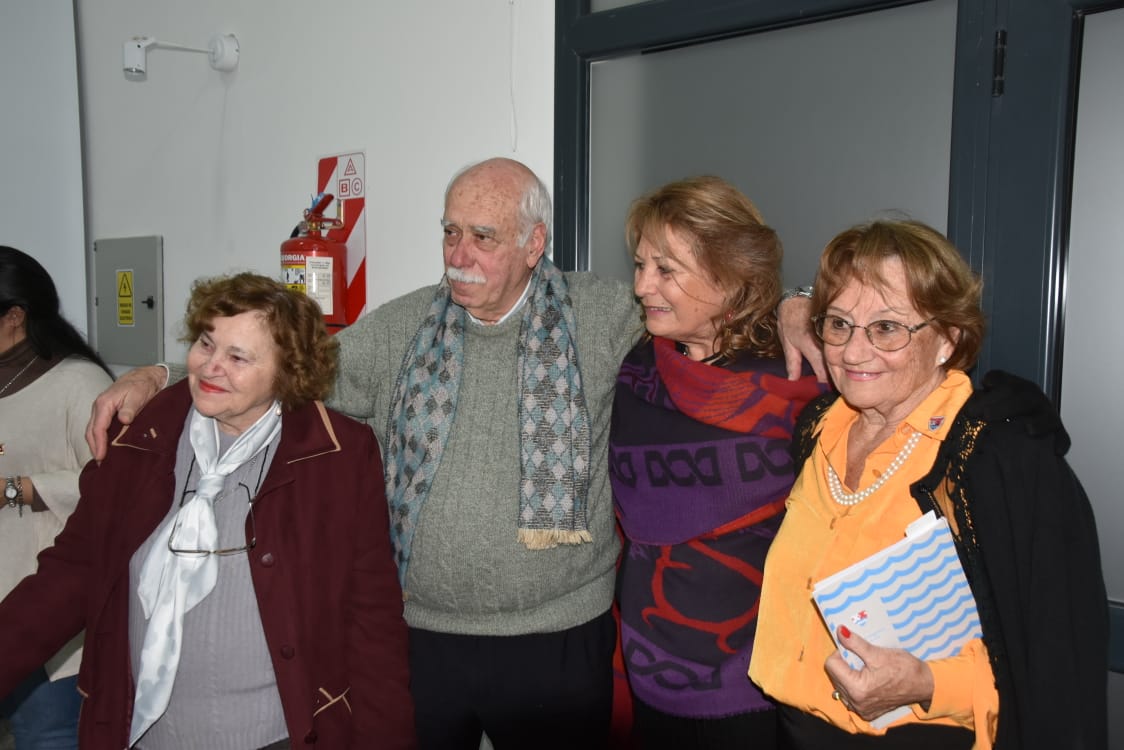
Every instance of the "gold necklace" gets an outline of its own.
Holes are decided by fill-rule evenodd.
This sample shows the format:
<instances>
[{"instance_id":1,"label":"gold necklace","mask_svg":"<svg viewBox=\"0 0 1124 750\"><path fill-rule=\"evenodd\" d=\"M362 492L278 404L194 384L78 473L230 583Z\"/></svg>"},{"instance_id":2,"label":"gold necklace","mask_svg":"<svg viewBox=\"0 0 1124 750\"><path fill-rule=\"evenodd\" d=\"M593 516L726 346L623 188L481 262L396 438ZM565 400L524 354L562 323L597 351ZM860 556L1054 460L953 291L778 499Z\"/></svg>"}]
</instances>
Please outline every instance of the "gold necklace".
<instances>
[{"instance_id":1,"label":"gold necklace","mask_svg":"<svg viewBox=\"0 0 1124 750\"><path fill-rule=\"evenodd\" d=\"M0 389L0 396L2 396L15 381L19 379L38 358L36 354L19 372Z\"/></svg>"}]
</instances>

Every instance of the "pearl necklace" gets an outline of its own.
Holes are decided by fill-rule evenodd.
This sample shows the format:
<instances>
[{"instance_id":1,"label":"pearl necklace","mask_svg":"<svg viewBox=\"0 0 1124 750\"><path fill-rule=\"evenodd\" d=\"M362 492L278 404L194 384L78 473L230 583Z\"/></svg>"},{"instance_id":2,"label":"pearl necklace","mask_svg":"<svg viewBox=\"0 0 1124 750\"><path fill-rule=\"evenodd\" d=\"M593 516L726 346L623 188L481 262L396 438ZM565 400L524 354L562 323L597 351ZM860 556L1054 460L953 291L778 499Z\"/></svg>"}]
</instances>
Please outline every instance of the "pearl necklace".
<instances>
[{"instance_id":1,"label":"pearl necklace","mask_svg":"<svg viewBox=\"0 0 1124 750\"><path fill-rule=\"evenodd\" d=\"M844 492L841 481L830 463L827 464L827 476L829 489L833 499L839 504L846 506L854 506L861 502L878 490L905 462L921 438L921 432L915 430L912 435L887 468L875 482L865 489L852 493Z\"/></svg>"},{"instance_id":2,"label":"pearl necklace","mask_svg":"<svg viewBox=\"0 0 1124 750\"><path fill-rule=\"evenodd\" d=\"M10 380L0 389L0 395L3 395L13 383L23 375L33 363L37 360L38 356L36 355Z\"/></svg>"}]
</instances>

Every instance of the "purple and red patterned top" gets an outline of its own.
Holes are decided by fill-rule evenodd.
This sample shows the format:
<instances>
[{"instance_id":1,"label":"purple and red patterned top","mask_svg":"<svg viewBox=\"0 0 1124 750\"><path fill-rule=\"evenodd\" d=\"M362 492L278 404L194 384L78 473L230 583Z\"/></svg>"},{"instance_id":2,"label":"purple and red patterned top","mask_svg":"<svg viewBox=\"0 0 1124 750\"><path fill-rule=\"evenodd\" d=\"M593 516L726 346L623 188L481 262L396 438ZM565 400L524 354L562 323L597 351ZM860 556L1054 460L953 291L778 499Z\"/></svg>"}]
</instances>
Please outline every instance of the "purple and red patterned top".
<instances>
[{"instance_id":1,"label":"purple and red patterned top","mask_svg":"<svg viewBox=\"0 0 1124 750\"><path fill-rule=\"evenodd\" d=\"M789 445L796 417L805 404L825 389L811 374L793 382L786 379L783 360L746 356L716 367L680 355L673 342L658 337L639 343L625 358L618 377L610 433L610 473L616 509L625 540L618 581L623 658L634 696L653 708L672 715L699 718L717 718L771 708L771 704L747 678L765 556L779 526L794 475Z\"/></svg>"}]
</instances>

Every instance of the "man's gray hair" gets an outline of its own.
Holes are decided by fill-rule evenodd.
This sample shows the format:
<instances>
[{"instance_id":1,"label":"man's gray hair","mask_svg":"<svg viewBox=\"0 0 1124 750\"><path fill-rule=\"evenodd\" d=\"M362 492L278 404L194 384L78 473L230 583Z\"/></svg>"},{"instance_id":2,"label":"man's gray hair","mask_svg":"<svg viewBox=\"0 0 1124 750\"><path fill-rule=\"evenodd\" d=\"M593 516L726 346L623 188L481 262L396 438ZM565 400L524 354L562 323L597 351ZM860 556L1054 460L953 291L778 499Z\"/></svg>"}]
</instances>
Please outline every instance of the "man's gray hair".
<instances>
[{"instance_id":1,"label":"man's gray hair","mask_svg":"<svg viewBox=\"0 0 1124 750\"><path fill-rule=\"evenodd\" d=\"M519 244L522 245L529 241L535 225L541 222L545 227L545 240L544 251L548 258L551 254L552 228L552 202L549 190L537 175L532 172L532 178L525 189L520 205L520 217L522 228Z\"/></svg>"},{"instance_id":2,"label":"man's gray hair","mask_svg":"<svg viewBox=\"0 0 1124 750\"><path fill-rule=\"evenodd\" d=\"M549 190L539 177L529 168L514 160L501 159L523 167L526 171L528 177L519 206L520 233L518 237L518 244L523 245L529 242L536 224L541 223L545 226L545 237L544 254L551 258L552 227L553 209ZM452 188L465 174L486 163L497 159L488 159L467 165L454 174L447 186L445 193L446 203Z\"/></svg>"}]
</instances>

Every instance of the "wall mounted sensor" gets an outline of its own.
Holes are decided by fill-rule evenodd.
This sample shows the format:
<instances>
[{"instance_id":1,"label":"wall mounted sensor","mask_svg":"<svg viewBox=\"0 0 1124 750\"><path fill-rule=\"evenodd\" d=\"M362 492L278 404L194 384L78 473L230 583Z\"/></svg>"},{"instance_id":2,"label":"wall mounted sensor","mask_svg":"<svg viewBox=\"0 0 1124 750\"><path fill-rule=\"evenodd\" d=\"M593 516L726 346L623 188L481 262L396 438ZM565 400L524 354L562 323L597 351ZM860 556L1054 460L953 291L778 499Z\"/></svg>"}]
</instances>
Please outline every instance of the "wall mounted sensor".
<instances>
[{"instance_id":1,"label":"wall mounted sensor","mask_svg":"<svg viewBox=\"0 0 1124 750\"><path fill-rule=\"evenodd\" d=\"M135 37L123 44L123 67L126 78L133 80L144 80L146 73L147 48L154 44L156 40L150 37Z\"/></svg>"},{"instance_id":2,"label":"wall mounted sensor","mask_svg":"<svg viewBox=\"0 0 1124 750\"><path fill-rule=\"evenodd\" d=\"M165 42L146 36L137 36L123 43L123 71L127 80L142 81L147 78L147 54L149 49L165 49L203 53L207 54L212 68L224 72L230 72L237 68L240 50L238 41L234 34L215 34L211 39L208 48L199 48Z\"/></svg>"},{"instance_id":3,"label":"wall mounted sensor","mask_svg":"<svg viewBox=\"0 0 1124 750\"><path fill-rule=\"evenodd\" d=\"M217 34L212 37L209 43L209 61L212 68L222 72L231 72L237 68L240 52L239 43L235 35L229 34Z\"/></svg>"}]
</instances>

